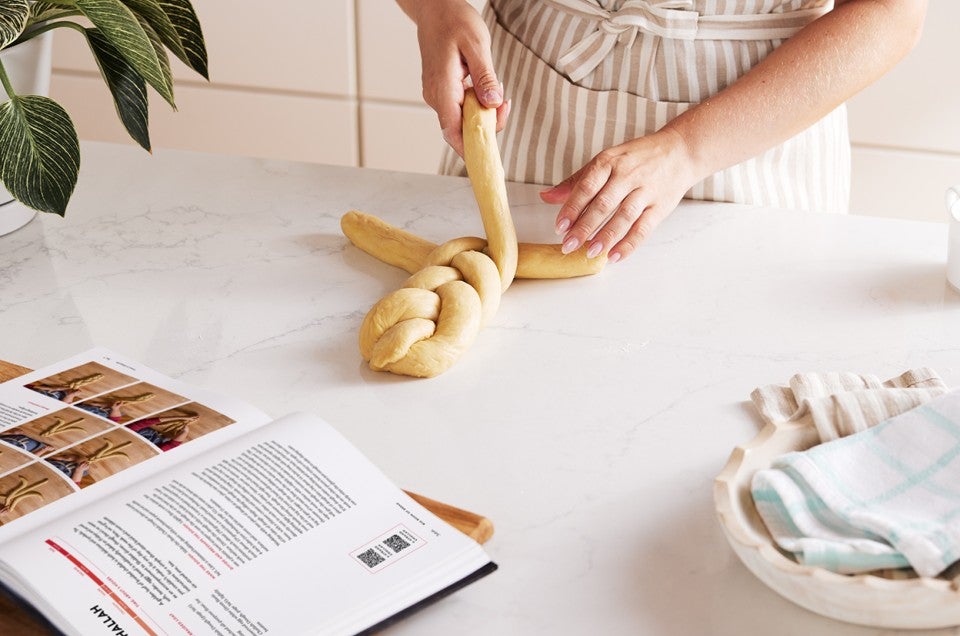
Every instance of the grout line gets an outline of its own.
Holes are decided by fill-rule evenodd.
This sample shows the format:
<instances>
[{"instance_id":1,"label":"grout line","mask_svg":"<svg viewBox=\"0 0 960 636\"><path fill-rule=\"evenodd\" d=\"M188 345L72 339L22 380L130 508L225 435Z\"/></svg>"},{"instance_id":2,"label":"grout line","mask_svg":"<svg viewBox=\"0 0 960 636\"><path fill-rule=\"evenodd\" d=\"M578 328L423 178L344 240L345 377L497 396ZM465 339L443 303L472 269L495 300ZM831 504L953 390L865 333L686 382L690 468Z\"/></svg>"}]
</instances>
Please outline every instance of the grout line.
<instances>
[{"instance_id":1,"label":"grout line","mask_svg":"<svg viewBox=\"0 0 960 636\"><path fill-rule=\"evenodd\" d=\"M225 90L292 97L315 98L327 99L334 101L356 101L358 105L363 104L404 107L430 110L421 99L413 101L401 98L379 97L369 97L363 96L358 93L350 94L343 94L303 91L278 88L268 88L245 85L207 82L187 79L177 79L175 85L208 90ZM53 69L54 75L87 79L100 79L100 74L96 72L70 69ZM357 61L356 80L359 84L360 75L359 64L359 43L357 43Z\"/></svg>"},{"instance_id":2,"label":"grout line","mask_svg":"<svg viewBox=\"0 0 960 636\"><path fill-rule=\"evenodd\" d=\"M262 87L216 82L209 82L187 79L175 78L175 88L180 86L210 90L220 90L244 92L255 94L271 95L302 98L319 98L333 101L356 102L359 97L355 94L342 94L290 89ZM100 79L100 73L92 71L53 68L53 76L59 76L89 79L93 78Z\"/></svg>"},{"instance_id":3,"label":"grout line","mask_svg":"<svg viewBox=\"0 0 960 636\"><path fill-rule=\"evenodd\" d=\"M855 149L876 150L882 151L906 153L916 155L932 155L943 158L960 159L960 149L954 151L911 147L892 145L856 142L851 142L851 147Z\"/></svg>"},{"instance_id":4,"label":"grout line","mask_svg":"<svg viewBox=\"0 0 960 636\"><path fill-rule=\"evenodd\" d=\"M255 94L302 98L317 98L333 101L356 102L358 122L360 119L360 109L361 105L388 106L430 111L422 100L412 101L400 98L378 97L366 97L359 95L350 95L271 88L232 84L204 82L186 79L176 79L176 86L183 86L205 90L219 90L245 92ZM101 79L97 72L67 69L53 69L54 76L71 77L85 79ZM356 75L359 82L359 59Z\"/></svg>"},{"instance_id":5,"label":"grout line","mask_svg":"<svg viewBox=\"0 0 960 636\"><path fill-rule=\"evenodd\" d=\"M363 99L360 95L362 54L360 43L360 35L359 0L353 0L352 4L353 10L353 36L354 54L353 58L354 70L354 92L358 97L356 103L356 148L358 167L365 167L366 160L364 149L364 127L362 114Z\"/></svg>"}]
</instances>

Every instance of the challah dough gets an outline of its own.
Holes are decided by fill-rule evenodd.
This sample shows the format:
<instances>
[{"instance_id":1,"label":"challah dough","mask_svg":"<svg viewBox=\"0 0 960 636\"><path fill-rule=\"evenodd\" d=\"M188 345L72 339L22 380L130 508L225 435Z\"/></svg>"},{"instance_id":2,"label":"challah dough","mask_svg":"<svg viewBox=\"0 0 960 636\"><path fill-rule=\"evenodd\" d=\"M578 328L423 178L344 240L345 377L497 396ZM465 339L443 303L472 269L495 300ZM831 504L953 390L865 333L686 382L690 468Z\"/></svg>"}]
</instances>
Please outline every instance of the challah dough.
<instances>
[{"instance_id":1,"label":"challah dough","mask_svg":"<svg viewBox=\"0 0 960 636\"><path fill-rule=\"evenodd\" d=\"M449 369L472 344L480 328L497 312L501 295L516 278L565 278L597 273L606 263L605 257L587 258L585 248L564 256L559 245L519 244L509 209L502 165L495 137L496 111L482 107L471 90L464 99L463 137L465 162L487 238L463 237L438 245L359 211L350 211L341 218L341 227L351 242L362 250L388 264L399 267L412 274L402 286L376 303L364 318L359 335L361 354L373 369L419 377L432 377Z\"/></svg>"}]
</instances>

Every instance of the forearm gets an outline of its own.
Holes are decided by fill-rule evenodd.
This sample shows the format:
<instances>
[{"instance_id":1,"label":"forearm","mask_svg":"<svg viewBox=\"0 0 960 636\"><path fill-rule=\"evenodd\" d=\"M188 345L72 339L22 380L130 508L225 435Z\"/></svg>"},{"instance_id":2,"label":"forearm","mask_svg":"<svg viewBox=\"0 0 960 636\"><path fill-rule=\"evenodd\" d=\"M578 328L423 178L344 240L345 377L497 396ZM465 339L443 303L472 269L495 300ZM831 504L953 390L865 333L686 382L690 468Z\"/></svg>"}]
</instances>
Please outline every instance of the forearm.
<instances>
[{"instance_id":1,"label":"forearm","mask_svg":"<svg viewBox=\"0 0 960 636\"><path fill-rule=\"evenodd\" d=\"M674 119L664 129L677 134L687 148L696 180L757 155L804 130L885 73L909 52L919 38L927 0L849 0L798 32L730 86Z\"/></svg>"},{"instance_id":2,"label":"forearm","mask_svg":"<svg viewBox=\"0 0 960 636\"><path fill-rule=\"evenodd\" d=\"M454 3L461 4L466 0L396 0L397 4L401 9L415 24L419 24L421 12L426 11L436 12L445 10L447 5Z\"/></svg>"},{"instance_id":3,"label":"forearm","mask_svg":"<svg viewBox=\"0 0 960 636\"><path fill-rule=\"evenodd\" d=\"M418 0L395 0L403 12L415 23L417 22L417 16L419 9L419 4Z\"/></svg>"}]
</instances>

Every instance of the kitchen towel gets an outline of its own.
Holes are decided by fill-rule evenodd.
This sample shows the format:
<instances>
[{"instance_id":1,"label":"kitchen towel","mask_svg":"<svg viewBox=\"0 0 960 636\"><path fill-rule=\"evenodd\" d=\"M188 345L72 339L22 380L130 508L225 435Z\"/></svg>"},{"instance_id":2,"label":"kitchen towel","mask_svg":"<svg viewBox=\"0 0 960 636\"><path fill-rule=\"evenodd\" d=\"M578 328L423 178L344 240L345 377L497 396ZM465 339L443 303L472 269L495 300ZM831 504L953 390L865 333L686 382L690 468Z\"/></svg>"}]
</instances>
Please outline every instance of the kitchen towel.
<instances>
[{"instance_id":1,"label":"kitchen towel","mask_svg":"<svg viewBox=\"0 0 960 636\"><path fill-rule=\"evenodd\" d=\"M846 372L811 373L795 374L786 385L771 385L758 388L751 393L751 400L765 421L769 423L798 422L816 427L822 443L862 431L888 418L915 407L947 391L947 386L934 370L921 366L903 373L897 377L881 382L877 377Z\"/></svg>"},{"instance_id":2,"label":"kitchen towel","mask_svg":"<svg viewBox=\"0 0 960 636\"><path fill-rule=\"evenodd\" d=\"M948 393L941 379L929 369L917 369L883 383L870 376L847 374L806 374L792 378L789 387L766 387L754 392L753 399L765 418L784 417L816 426L822 437L832 441L778 458L770 469L756 472L752 486L756 507L772 536L782 548L795 554L800 563L820 566L845 573L911 566L923 576L934 576L960 557L960 392Z\"/></svg>"}]
</instances>

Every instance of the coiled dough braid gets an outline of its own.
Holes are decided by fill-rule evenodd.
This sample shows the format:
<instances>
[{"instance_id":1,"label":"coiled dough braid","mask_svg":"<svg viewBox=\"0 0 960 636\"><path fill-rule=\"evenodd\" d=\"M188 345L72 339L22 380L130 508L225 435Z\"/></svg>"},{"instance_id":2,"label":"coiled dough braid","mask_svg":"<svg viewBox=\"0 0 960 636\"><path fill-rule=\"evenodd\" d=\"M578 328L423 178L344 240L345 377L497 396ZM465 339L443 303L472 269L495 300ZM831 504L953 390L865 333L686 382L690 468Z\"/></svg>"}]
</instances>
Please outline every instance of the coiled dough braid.
<instances>
[{"instance_id":1,"label":"coiled dough braid","mask_svg":"<svg viewBox=\"0 0 960 636\"><path fill-rule=\"evenodd\" d=\"M563 256L558 245L518 244L508 204L503 170L495 136L496 112L481 106L472 91L467 91L463 111L464 158L487 238L463 237L438 245L357 211L350 211L340 220L344 233L357 247L386 263L400 267L412 274L401 287L376 303L367 314L360 328L360 351L373 369L418 377L433 377L447 370L470 347L482 326L497 312L501 295L516 278L563 278L596 273L606 264L604 258L587 259L584 248Z\"/></svg>"}]
</instances>

